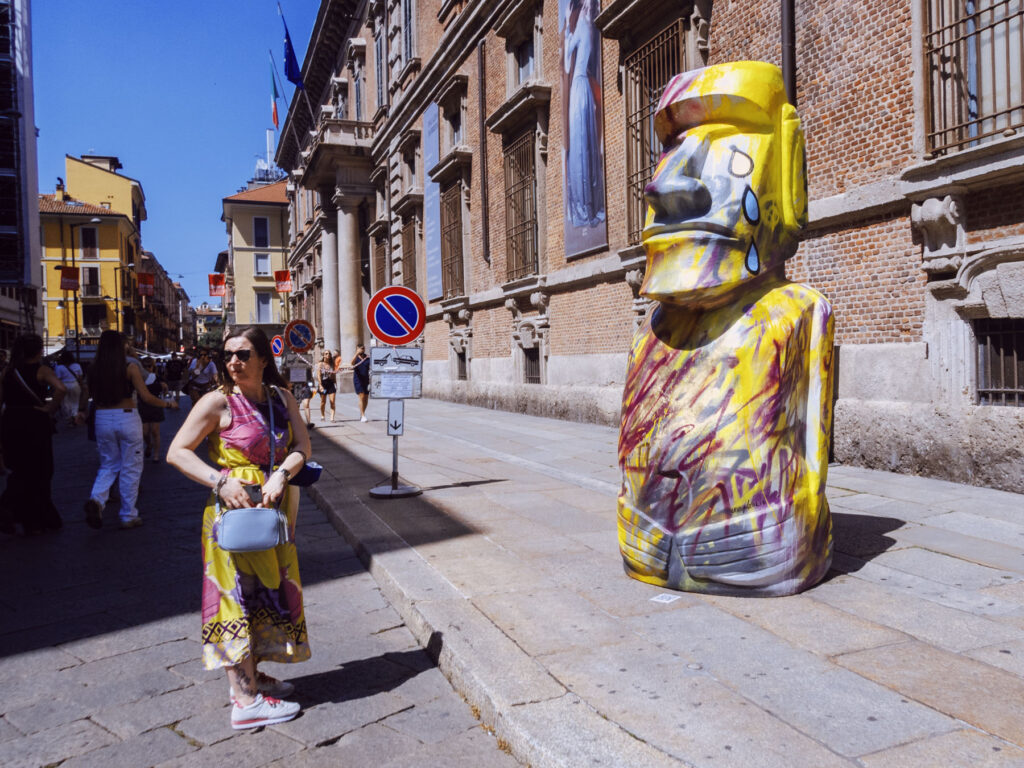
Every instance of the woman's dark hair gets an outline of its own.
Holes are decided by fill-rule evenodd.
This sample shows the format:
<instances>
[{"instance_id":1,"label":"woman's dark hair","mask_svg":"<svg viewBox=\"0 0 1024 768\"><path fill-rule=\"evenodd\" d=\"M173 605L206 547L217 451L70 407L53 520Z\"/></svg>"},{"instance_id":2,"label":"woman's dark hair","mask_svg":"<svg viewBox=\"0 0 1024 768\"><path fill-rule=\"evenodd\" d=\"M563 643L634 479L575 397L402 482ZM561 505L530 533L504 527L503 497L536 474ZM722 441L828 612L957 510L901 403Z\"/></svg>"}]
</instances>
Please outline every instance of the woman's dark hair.
<instances>
[{"instance_id":1,"label":"woman's dark hair","mask_svg":"<svg viewBox=\"0 0 1024 768\"><path fill-rule=\"evenodd\" d=\"M101 333L98 343L95 359L90 367L88 384L92 398L98 406L108 406L115 405L129 395L131 391L127 377L127 362L125 349L126 343L122 334L114 330L106 330Z\"/></svg>"},{"instance_id":2,"label":"woman's dark hair","mask_svg":"<svg viewBox=\"0 0 1024 768\"><path fill-rule=\"evenodd\" d=\"M65 349L58 355L57 359L57 363L61 365L67 366L71 365L75 361L70 351Z\"/></svg>"},{"instance_id":3,"label":"woman's dark hair","mask_svg":"<svg viewBox=\"0 0 1024 768\"><path fill-rule=\"evenodd\" d=\"M22 365L42 352L44 346L42 337L37 334L31 333L19 335L14 341L11 348L11 357L10 364L6 370L4 377L5 382L8 377L12 375L16 367Z\"/></svg>"},{"instance_id":4,"label":"woman's dark hair","mask_svg":"<svg viewBox=\"0 0 1024 768\"><path fill-rule=\"evenodd\" d=\"M245 326L235 328L222 339L225 345L231 338L243 337L251 343L257 356L266 362L263 372L263 383L284 388L288 385L277 369L269 340L264 331L257 326ZM222 353L216 358L216 363L224 383L224 387L228 387L233 380L227 369L225 357Z\"/></svg>"}]
</instances>

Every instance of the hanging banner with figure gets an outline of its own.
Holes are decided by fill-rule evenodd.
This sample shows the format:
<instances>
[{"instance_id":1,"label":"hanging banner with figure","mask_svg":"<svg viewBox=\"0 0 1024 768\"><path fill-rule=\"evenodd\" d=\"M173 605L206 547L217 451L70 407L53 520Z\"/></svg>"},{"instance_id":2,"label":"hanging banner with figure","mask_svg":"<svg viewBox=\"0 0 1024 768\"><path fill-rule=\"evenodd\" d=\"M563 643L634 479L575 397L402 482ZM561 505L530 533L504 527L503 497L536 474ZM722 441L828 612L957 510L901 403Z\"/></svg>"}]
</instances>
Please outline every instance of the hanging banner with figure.
<instances>
[{"instance_id":1,"label":"hanging banner with figure","mask_svg":"<svg viewBox=\"0 0 1024 768\"><path fill-rule=\"evenodd\" d=\"M69 267L65 266L60 269L61 275L60 290L78 291L80 288L79 267Z\"/></svg>"},{"instance_id":2,"label":"hanging banner with figure","mask_svg":"<svg viewBox=\"0 0 1024 768\"><path fill-rule=\"evenodd\" d=\"M598 0L559 0L560 57L562 80L562 126L564 139L562 150L564 217L564 236L566 256L575 256L607 246L607 235L604 172L602 67L601 60L601 36L593 20L600 10Z\"/></svg>"},{"instance_id":3,"label":"hanging banner with figure","mask_svg":"<svg viewBox=\"0 0 1024 768\"><path fill-rule=\"evenodd\" d=\"M287 293L292 291L291 274L289 270L275 270L274 273L276 289L277 293Z\"/></svg>"},{"instance_id":4,"label":"hanging banner with figure","mask_svg":"<svg viewBox=\"0 0 1024 768\"><path fill-rule=\"evenodd\" d=\"M423 236L427 277L427 301L433 301L443 298L444 294L442 272L440 215L440 194L439 185L430 179L429 174L425 174L424 185L424 213ZM423 114L423 147L424 169L429 170L439 162L439 112L437 104L431 102Z\"/></svg>"},{"instance_id":5,"label":"hanging banner with figure","mask_svg":"<svg viewBox=\"0 0 1024 768\"><path fill-rule=\"evenodd\" d=\"M226 293L225 275L222 273L208 273L209 287L209 295L212 297L223 297Z\"/></svg>"},{"instance_id":6,"label":"hanging banner with figure","mask_svg":"<svg viewBox=\"0 0 1024 768\"><path fill-rule=\"evenodd\" d=\"M137 274L138 292L140 296L153 296L155 292L155 275L144 273Z\"/></svg>"}]
</instances>

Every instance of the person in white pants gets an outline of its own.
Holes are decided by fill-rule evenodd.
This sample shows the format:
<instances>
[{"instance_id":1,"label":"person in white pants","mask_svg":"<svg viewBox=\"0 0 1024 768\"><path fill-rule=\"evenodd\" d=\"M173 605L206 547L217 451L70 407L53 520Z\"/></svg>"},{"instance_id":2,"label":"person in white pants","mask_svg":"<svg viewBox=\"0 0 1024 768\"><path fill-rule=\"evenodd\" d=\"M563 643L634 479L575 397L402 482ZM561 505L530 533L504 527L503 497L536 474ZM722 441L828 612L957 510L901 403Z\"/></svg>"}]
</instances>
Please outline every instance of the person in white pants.
<instances>
[{"instance_id":1,"label":"person in white pants","mask_svg":"<svg viewBox=\"0 0 1024 768\"><path fill-rule=\"evenodd\" d=\"M95 359L89 370L80 400L79 418L84 417L90 392L95 405L96 437L101 463L88 500L84 504L87 525L94 528L102 527L102 513L115 478L119 478L121 505L119 516L121 529L133 528L142 524L136 505L143 464L143 437L141 420L131 397L133 390L141 400L155 407L177 409L177 402L163 400L151 394L143 382L138 366L127 364L125 339L118 331L108 330L101 333Z\"/></svg>"}]
</instances>

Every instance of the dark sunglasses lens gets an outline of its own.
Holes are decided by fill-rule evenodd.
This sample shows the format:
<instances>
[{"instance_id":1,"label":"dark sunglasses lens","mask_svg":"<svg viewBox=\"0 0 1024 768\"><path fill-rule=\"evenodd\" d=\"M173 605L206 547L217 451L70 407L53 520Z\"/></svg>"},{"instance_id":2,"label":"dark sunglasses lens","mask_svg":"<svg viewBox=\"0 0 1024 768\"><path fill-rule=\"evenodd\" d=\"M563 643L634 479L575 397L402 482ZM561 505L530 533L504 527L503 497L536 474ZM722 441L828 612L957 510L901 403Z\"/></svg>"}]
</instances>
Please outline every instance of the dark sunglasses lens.
<instances>
[{"instance_id":1,"label":"dark sunglasses lens","mask_svg":"<svg viewBox=\"0 0 1024 768\"><path fill-rule=\"evenodd\" d=\"M224 357L226 362L230 362L232 357L237 357L240 362L248 362L251 356L251 350L245 349L229 352L225 352Z\"/></svg>"}]
</instances>

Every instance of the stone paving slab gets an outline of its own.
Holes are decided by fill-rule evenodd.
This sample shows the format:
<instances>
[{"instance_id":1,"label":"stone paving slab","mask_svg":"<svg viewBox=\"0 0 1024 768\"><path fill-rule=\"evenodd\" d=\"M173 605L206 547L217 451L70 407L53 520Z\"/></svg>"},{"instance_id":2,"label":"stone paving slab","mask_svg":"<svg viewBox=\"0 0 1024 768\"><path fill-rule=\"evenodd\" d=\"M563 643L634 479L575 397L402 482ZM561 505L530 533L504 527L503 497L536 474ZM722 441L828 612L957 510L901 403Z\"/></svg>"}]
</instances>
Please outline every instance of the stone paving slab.
<instances>
[{"instance_id":1,"label":"stone paving slab","mask_svg":"<svg viewBox=\"0 0 1024 768\"><path fill-rule=\"evenodd\" d=\"M919 756L921 765L1013 765L1024 735L1009 724L1018 714L999 717L955 692L965 684L1020 699L1017 654L1023 646L1024 538L1024 496L838 465L830 470L837 557L826 581L799 597L761 600L683 595L663 606L649 602L666 591L624 578L617 550L614 513L617 488L614 430L420 399L406 404L407 437L398 444L401 477L426 491L417 501L367 499L367 484L390 469L390 441L379 424L346 422L340 430L317 435L320 456L329 455L327 476L345 477L318 497L422 644L432 647L442 670L518 757L535 765L900 765L901 758ZM493 663L508 651L531 675L510 677ZM575 763L568 757L566 723L587 736ZM645 753L636 762L615 734L627 737ZM923 683L951 671L948 686ZM990 523L998 534L964 535ZM451 478L445 488L430 490L439 474ZM952 760L928 762L948 748ZM907 679L888 673L897 666L897 657Z\"/></svg>"}]
</instances>

